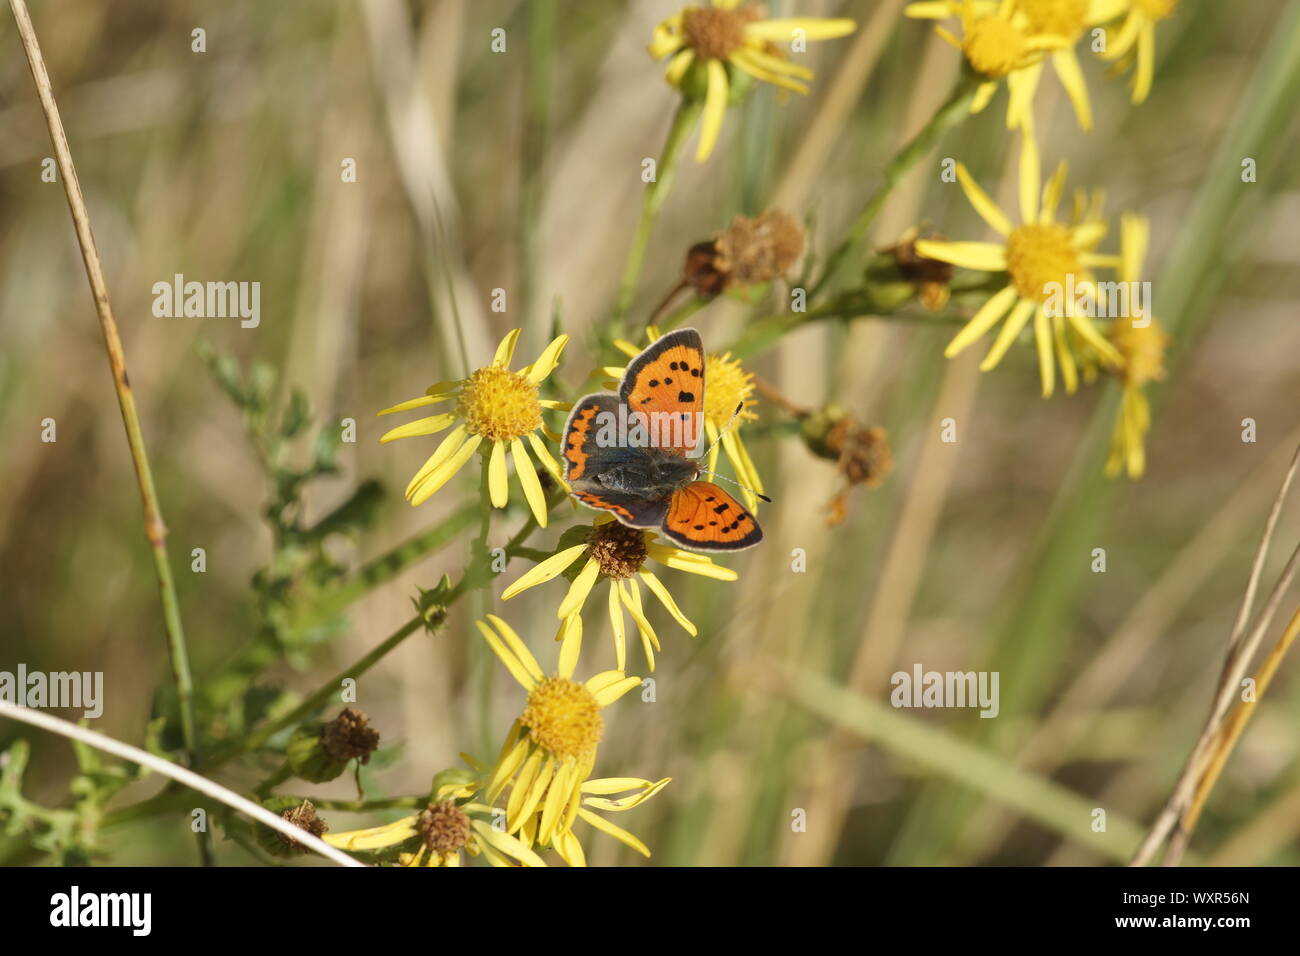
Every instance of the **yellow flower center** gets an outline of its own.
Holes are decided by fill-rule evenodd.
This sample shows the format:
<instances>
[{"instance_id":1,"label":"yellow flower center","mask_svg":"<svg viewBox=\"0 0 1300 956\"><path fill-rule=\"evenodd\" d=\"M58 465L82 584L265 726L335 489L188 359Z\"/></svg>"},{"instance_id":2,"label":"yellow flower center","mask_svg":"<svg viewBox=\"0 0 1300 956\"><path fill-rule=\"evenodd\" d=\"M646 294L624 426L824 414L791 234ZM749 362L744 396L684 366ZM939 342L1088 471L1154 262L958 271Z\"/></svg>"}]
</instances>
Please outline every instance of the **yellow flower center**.
<instances>
[{"instance_id":1,"label":"yellow flower center","mask_svg":"<svg viewBox=\"0 0 1300 956\"><path fill-rule=\"evenodd\" d=\"M970 24L966 31L963 48L969 62L976 71L988 77L1001 78L1021 66L1026 54L1026 39L1023 33L1009 21L996 17L985 17Z\"/></svg>"},{"instance_id":2,"label":"yellow flower center","mask_svg":"<svg viewBox=\"0 0 1300 956\"><path fill-rule=\"evenodd\" d=\"M752 396L755 389L752 374L745 371L739 359L733 359L729 352L722 355L711 354L706 357L704 414L707 422L717 428L725 427L739 406L744 406L738 421L757 419L757 415L747 409L756 403Z\"/></svg>"},{"instance_id":3,"label":"yellow flower center","mask_svg":"<svg viewBox=\"0 0 1300 956\"><path fill-rule=\"evenodd\" d=\"M1030 22L1033 32L1059 35L1071 39L1075 38L1085 29L1089 0L1020 0L1019 6Z\"/></svg>"},{"instance_id":4,"label":"yellow flower center","mask_svg":"<svg viewBox=\"0 0 1300 956\"><path fill-rule=\"evenodd\" d=\"M1179 0L1134 0L1134 5L1153 21L1166 19L1176 12Z\"/></svg>"},{"instance_id":5,"label":"yellow flower center","mask_svg":"<svg viewBox=\"0 0 1300 956\"><path fill-rule=\"evenodd\" d=\"M1140 387L1150 381L1163 379L1165 373L1163 358L1169 339L1154 318L1142 326L1134 325L1135 321L1141 321L1143 317L1135 315L1131 318L1119 317L1115 321L1110 334L1113 343L1123 357L1124 363L1121 374L1129 385Z\"/></svg>"},{"instance_id":6,"label":"yellow flower center","mask_svg":"<svg viewBox=\"0 0 1300 956\"><path fill-rule=\"evenodd\" d=\"M682 14L682 27L685 44L703 58L725 60L744 44L744 26L756 17L749 8L726 9L711 7L688 7Z\"/></svg>"},{"instance_id":7,"label":"yellow flower center","mask_svg":"<svg viewBox=\"0 0 1300 956\"><path fill-rule=\"evenodd\" d=\"M1022 298L1042 303L1049 298L1048 284L1057 283L1063 291L1066 285L1066 276L1080 274L1080 260L1067 228L1060 224L1030 224L1016 227L1007 238L1006 253L1008 272L1017 291Z\"/></svg>"},{"instance_id":8,"label":"yellow flower center","mask_svg":"<svg viewBox=\"0 0 1300 956\"><path fill-rule=\"evenodd\" d=\"M521 373L493 365L476 370L464 383L459 394L458 413L464 420L469 432L494 441L506 441L524 436L542 425L541 409L538 400L538 386Z\"/></svg>"},{"instance_id":9,"label":"yellow flower center","mask_svg":"<svg viewBox=\"0 0 1300 956\"><path fill-rule=\"evenodd\" d=\"M520 720L540 746L553 755L562 758L577 758L594 750L601 737L603 726L599 705L593 695L581 684L560 677L549 677L540 681L529 694L527 704Z\"/></svg>"}]
</instances>

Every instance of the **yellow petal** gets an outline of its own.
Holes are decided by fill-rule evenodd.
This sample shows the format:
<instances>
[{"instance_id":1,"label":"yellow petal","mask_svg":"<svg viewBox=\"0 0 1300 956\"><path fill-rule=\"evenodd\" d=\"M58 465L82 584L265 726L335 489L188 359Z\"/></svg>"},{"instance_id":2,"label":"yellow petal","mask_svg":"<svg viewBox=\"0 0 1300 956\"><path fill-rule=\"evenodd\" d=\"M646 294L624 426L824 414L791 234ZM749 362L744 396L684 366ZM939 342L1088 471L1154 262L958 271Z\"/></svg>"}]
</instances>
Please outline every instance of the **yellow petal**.
<instances>
[{"instance_id":1,"label":"yellow petal","mask_svg":"<svg viewBox=\"0 0 1300 956\"><path fill-rule=\"evenodd\" d=\"M381 848L395 845L417 835L415 815L394 822L371 828L331 834L325 834L321 837L325 842L340 849L353 850L364 850Z\"/></svg>"},{"instance_id":2,"label":"yellow petal","mask_svg":"<svg viewBox=\"0 0 1300 956\"><path fill-rule=\"evenodd\" d=\"M626 653L625 622L621 597L621 582L611 580L608 595L608 607L616 653L616 668L620 671L626 670Z\"/></svg>"},{"instance_id":3,"label":"yellow petal","mask_svg":"<svg viewBox=\"0 0 1300 956\"><path fill-rule=\"evenodd\" d=\"M679 86L686 72L694 61L694 51L688 48L680 50L674 54L665 70L665 78L672 86Z\"/></svg>"},{"instance_id":4,"label":"yellow petal","mask_svg":"<svg viewBox=\"0 0 1300 956\"><path fill-rule=\"evenodd\" d=\"M747 24L744 29L746 38L753 38L779 42L791 42L800 37L809 40L823 40L839 38L853 33L857 27L855 21L845 18L831 19L795 17L760 20Z\"/></svg>"},{"instance_id":5,"label":"yellow petal","mask_svg":"<svg viewBox=\"0 0 1300 956\"><path fill-rule=\"evenodd\" d=\"M721 62L715 59L708 59L706 63L707 88L696 154L696 161L701 163L707 160L713 150L722 126L727 106L728 96L728 82L725 70Z\"/></svg>"},{"instance_id":6,"label":"yellow petal","mask_svg":"<svg viewBox=\"0 0 1300 956\"><path fill-rule=\"evenodd\" d=\"M538 460L551 475L567 489L567 484L564 480L562 471L558 463L547 448L545 444L535 432L529 432L527 436L531 447Z\"/></svg>"},{"instance_id":7,"label":"yellow petal","mask_svg":"<svg viewBox=\"0 0 1300 956\"><path fill-rule=\"evenodd\" d=\"M566 334L561 334L549 343L537 360L526 370L526 378L533 383L538 383L545 379L557 367L561 355L570 337Z\"/></svg>"},{"instance_id":8,"label":"yellow petal","mask_svg":"<svg viewBox=\"0 0 1300 956\"><path fill-rule=\"evenodd\" d=\"M522 441L515 437L511 442L511 451L515 472L531 510L540 528L547 528L548 512L546 497L536 473L533 462L528 456Z\"/></svg>"},{"instance_id":9,"label":"yellow petal","mask_svg":"<svg viewBox=\"0 0 1300 956\"><path fill-rule=\"evenodd\" d=\"M581 844L571 830L564 830L553 843L553 847L569 867L586 867L587 863Z\"/></svg>"},{"instance_id":10,"label":"yellow petal","mask_svg":"<svg viewBox=\"0 0 1300 956\"><path fill-rule=\"evenodd\" d=\"M398 404L379 411L377 415L386 415L435 404L454 398L453 394L427 394L422 396L402 402Z\"/></svg>"},{"instance_id":11,"label":"yellow petal","mask_svg":"<svg viewBox=\"0 0 1300 956\"><path fill-rule=\"evenodd\" d=\"M576 612L561 623L559 636L561 640L561 646L557 668L557 675L567 680L572 679L581 650L583 635L583 627L580 613Z\"/></svg>"},{"instance_id":12,"label":"yellow petal","mask_svg":"<svg viewBox=\"0 0 1300 956\"><path fill-rule=\"evenodd\" d=\"M978 114L985 109L997 90L998 84L994 81L989 81L981 84L977 89L970 108L971 114ZM953 38L952 42L960 49L962 48L960 42ZM951 33L946 35L951 38ZM943 34L947 31L939 31Z\"/></svg>"},{"instance_id":13,"label":"yellow petal","mask_svg":"<svg viewBox=\"0 0 1300 956\"><path fill-rule=\"evenodd\" d=\"M510 331L499 343L494 356L492 364L496 366L508 367L512 359L519 338L522 330L517 328Z\"/></svg>"},{"instance_id":14,"label":"yellow petal","mask_svg":"<svg viewBox=\"0 0 1300 956\"><path fill-rule=\"evenodd\" d=\"M627 831L608 821L589 810L584 808L579 811L579 816L593 826L618 840L648 858L652 855L644 843Z\"/></svg>"},{"instance_id":15,"label":"yellow petal","mask_svg":"<svg viewBox=\"0 0 1300 956\"><path fill-rule=\"evenodd\" d=\"M734 581L738 579L737 571L714 563L705 556L706 561L698 561L687 552L651 543L648 547L649 556L665 566L722 581Z\"/></svg>"},{"instance_id":16,"label":"yellow petal","mask_svg":"<svg viewBox=\"0 0 1300 956\"><path fill-rule=\"evenodd\" d=\"M1042 207L1040 211L1041 221L1047 223L1052 222L1062 194L1068 173L1068 164L1062 160L1048 181L1043 190Z\"/></svg>"},{"instance_id":17,"label":"yellow petal","mask_svg":"<svg viewBox=\"0 0 1300 956\"><path fill-rule=\"evenodd\" d=\"M1003 236L1009 235L1012 227L1008 218L970 175L965 165L959 162L956 168L958 181L971 204L988 225Z\"/></svg>"},{"instance_id":18,"label":"yellow petal","mask_svg":"<svg viewBox=\"0 0 1300 956\"><path fill-rule=\"evenodd\" d=\"M1054 68L1073 106L1080 127L1084 132L1092 130L1093 124L1090 102L1087 87L1076 55L1073 48L1064 48L1053 52L1052 59Z\"/></svg>"},{"instance_id":19,"label":"yellow petal","mask_svg":"<svg viewBox=\"0 0 1300 956\"><path fill-rule=\"evenodd\" d=\"M471 824L480 838L489 845L529 866L540 867L545 867L546 863L537 854L514 837L508 834L499 832L483 821L477 820L471 820Z\"/></svg>"},{"instance_id":20,"label":"yellow petal","mask_svg":"<svg viewBox=\"0 0 1300 956\"><path fill-rule=\"evenodd\" d=\"M557 612L557 619L562 620L581 608L597 579L600 569L599 563L594 557L588 559L587 563L572 584Z\"/></svg>"},{"instance_id":21,"label":"yellow petal","mask_svg":"<svg viewBox=\"0 0 1300 956\"><path fill-rule=\"evenodd\" d=\"M1138 104L1144 102L1148 95L1152 84L1154 65L1154 25L1144 27L1138 37L1137 56L1137 63L1133 81L1132 102Z\"/></svg>"},{"instance_id":22,"label":"yellow petal","mask_svg":"<svg viewBox=\"0 0 1300 956\"><path fill-rule=\"evenodd\" d=\"M1039 363L1043 397L1047 398L1052 395L1054 388L1054 365L1052 351L1053 343L1048 318L1043 308L1036 308L1034 315L1035 337Z\"/></svg>"},{"instance_id":23,"label":"yellow petal","mask_svg":"<svg viewBox=\"0 0 1300 956\"><path fill-rule=\"evenodd\" d=\"M446 428L456 420L455 412L450 412L413 421L389 430L380 439L380 443L384 444L404 438L421 436L433 434Z\"/></svg>"},{"instance_id":24,"label":"yellow petal","mask_svg":"<svg viewBox=\"0 0 1300 956\"><path fill-rule=\"evenodd\" d=\"M512 584L503 592L502 599L507 600L529 588L547 582L564 572L586 549L586 544L579 544L563 550L541 561Z\"/></svg>"},{"instance_id":25,"label":"yellow petal","mask_svg":"<svg viewBox=\"0 0 1300 956\"><path fill-rule=\"evenodd\" d=\"M1007 78L1009 95L1006 123L1008 129L1014 130L1024 127L1032 121L1033 101L1042 72L1042 64L1038 63L1010 73Z\"/></svg>"},{"instance_id":26,"label":"yellow petal","mask_svg":"<svg viewBox=\"0 0 1300 956\"><path fill-rule=\"evenodd\" d=\"M1107 42L1104 50L1100 55L1101 59L1108 61L1119 59L1127 53L1138 39L1145 25L1143 17L1135 10L1131 9L1117 34L1111 30L1107 30L1106 35Z\"/></svg>"},{"instance_id":27,"label":"yellow petal","mask_svg":"<svg viewBox=\"0 0 1300 956\"><path fill-rule=\"evenodd\" d=\"M998 272L1006 270L1006 254L1004 245L984 242L956 241L917 240L914 245L918 253L923 256L978 271Z\"/></svg>"},{"instance_id":28,"label":"yellow petal","mask_svg":"<svg viewBox=\"0 0 1300 956\"><path fill-rule=\"evenodd\" d=\"M606 707L616 701L629 691L641 685L641 678L635 676L627 677L597 691L593 691L593 695L601 708Z\"/></svg>"},{"instance_id":29,"label":"yellow petal","mask_svg":"<svg viewBox=\"0 0 1300 956\"><path fill-rule=\"evenodd\" d=\"M509 624L497 615L489 613L485 617L496 629L527 672L536 680L543 680L544 673L535 658L522 640Z\"/></svg>"},{"instance_id":30,"label":"yellow petal","mask_svg":"<svg viewBox=\"0 0 1300 956\"><path fill-rule=\"evenodd\" d=\"M904 15L909 18L920 19L947 19L954 16L954 12L947 0L920 0L909 4L904 10Z\"/></svg>"},{"instance_id":31,"label":"yellow petal","mask_svg":"<svg viewBox=\"0 0 1300 956\"><path fill-rule=\"evenodd\" d=\"M595 674L585 682L584 687L590 692L594 694L601 690L609 687L624 679L626 675L620 670L607 670Z\"/></svg>"},{"instance_id":32,"label":"yellow petal","mask_svg":"<svg viewBox=\"0 0 1300 956\"><path fill-rule=\"evenodd\" d=\"M410 499L416 488L440 465L447 460L460 448L466 437L467 429L466 425L461 425L445 436L443 440L408 484L404 496Z\"/></svg>"},{"instance_id":33,"label":"yellow petal","mask_svg":"<svg viewBox=\"0 0 1300 956\"><path fill-rule=\"evenodd\" d=\"M583 794L602 795L608 795L646 788L652 786L652 781L642 778L624 777L595 778L583 782L580 789Z\"/></svg>"},{"instance_id":34,"label":"yellow petal","mask_svg":"<svg viewBox=\"0 0 1300 956\"><path fill-rule=\"evenodd\" d=\"M1036 306L1031 300L1021 300L1011 311L998 336L980 366L981 371L987 371L996 366L1034 313Z\"/></svg>"},{"instance_id":35,"label":"yellow petal","mask_svg":"<svg viewBox=\"0 0 1300 956\"><path fill-rule=\"evenodd\" d=\"M654 31L651 43L647 46L652 58L658 60L681 48L683 44L682 23L682 14L678 13L660 23Z\"/></svg>"},{"instance_id":36,"label":"yellow petal","mask_svg":"<svg viewBox=\"0 0 1300 956\"><path fill-rule=\"evenodd\" d=\"M566 808L573 785L574 764L570 761L563 764L558 769L545 797L539 829L538 838L542 844L549 844L556 824L560 820L561 812Z\"/></svg>"},{"instance_id":37,"label":"yellow petal","mask_svg":"<svg viewBox=\"0 0 1300 956\"><path fill-rule=\"evenodd\" d=\"M409 497L413 506L419 505L439 489L459 471L477 449L483 438L479 434L469 437L456 451L437 467L429 473L417 488L413 489Z\"/></svg>"},{"instance_id":38,"label":"yellow petal","mask_svg":"<svg viewBox=\"0 0 1300 956\"><path fill-rule=\"evenodd\" d=\"M488 645L524 689L530 691L535 687L535 679L528 669L519 659L483 621L475 621L476 625Z\"/></svg>"},{"instance_id":39,"label":"yellow petal","mask_svg":"<svg viewBox=\"0 0 1300 956\"><path fill-rule=\"evenodd\" d=\"M496 508L504 508L508 502L508 486L505 448L505 443L501 441L493 441L488 463L488 484L489 496L492 506Z\"/></svg>"},{"instance_id":40,"label":"yellow petal","mask_svg":"<svg viewBox=\"0 0 1300 956\"><path fill-rule=\"evenodd\" d=\"M1146 217L1133 213L1123 213L1121 217L1121 250L1122 264L1120 270L1120 277L1123 281L1132 282L1140 281L1144 261L1149 241L1149 223Z\"/></svg>"},{"instance_id":41,"label":"yellow petal","mask_svg":"<svg viewBox=\"0 0 1300 956\"><path fill-rule=\"evenodd\" d=\"M652 572L642 569L639 574L649 590L654 594L679 624L693 637L698 634L697 628L682 612L663 583Z\"/></svg>"},{"instance_id":42,"label":"yellow petal","mask_svg":"<svg viewBox=\"0 0 1300 956\"><path fill-rule=\"evenodd\" d=\"M790 70L780 71L773 69L769 61L780 63L786 62L773 57L766 57L756 51L742 48L731 55L731 62L760 80L805 96L810 88L804 83L789 77Z\"/></svg>"},{"instance_id":43,"label":"yellow petal","mask_svg":"<svg viewBox=\"0 0 1300 956\"><path fill-rule=\"evenodd\" d=\"M1076 391L1078 382L1077 367L1072 353L1069 348L1065 335L1064 316L1057 315L1052 318L1053 328L1053 336L1056 353L1057 361L1061 368L1062 378L1067 394L1072 394Z\"/></svg>"},{"instance_id":44,"label":"yellow petal","mask_svg":"<svg viewBox=\"0 0 1300 956\"><path fill-rule=\"evenodd\" d=\"M944 356L951 358L985 335L1008 311L1018 296L1014 286L1009 285L991 296L980 308L973 317L954 337L945 349Z\"/></svg>"},{"instance_id":45,"label":"yellow petal","mask_svg":"<svg viewBox=\"0 0 1300 956\"><path fill-rule=\"evenodd\" d=\"M1071 325L1079 335L1085 339L1100 355L1105 364L1116 366L1122 364L1122 358L1113 345L1099 333L1095 326L1085 316L1078 314L1078 310L1071 310L1066 316Z\"/></svg>"},{"instance_id":46,"label":"yellow petal","mask_svg":"<svg viewBox=\"0 0 1300 956\"><path fill-rule=\"evenodd\" d=\"M531 743L528 739L522 739L517 741L509 751L500 758L491 780L485 790L484 796L487 801L494 802L506 784L522 766L530 751Z\"/></svg>"},{"instance_id":47,"label":"yellow petal","mask_svg":"<svg viewBox=\"0 0 1300 956\"><path fill-rule=\"evenodd\" d=\"M590 797L583 801L586 806L601 810L619 812L631 809L649 800L659 792L670 782L672 778L664 778L656 782L642 781L636 793L615 799L607 799L599 797ZM587 792L584 785L584 792Z\"/></svg>"}]
</instances>

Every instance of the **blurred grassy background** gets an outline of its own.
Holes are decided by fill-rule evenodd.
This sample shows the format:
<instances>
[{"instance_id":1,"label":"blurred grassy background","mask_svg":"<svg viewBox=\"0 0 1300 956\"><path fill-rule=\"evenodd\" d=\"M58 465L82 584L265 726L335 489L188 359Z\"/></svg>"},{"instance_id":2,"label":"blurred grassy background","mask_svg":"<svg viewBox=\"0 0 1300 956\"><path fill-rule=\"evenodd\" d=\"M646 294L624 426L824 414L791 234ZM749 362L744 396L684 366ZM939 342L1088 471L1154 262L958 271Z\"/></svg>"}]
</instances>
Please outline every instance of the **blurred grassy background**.
<instances>
[{"instance_id":1,"label":"blurred grassy background","mask_svg":"<svg viewBox=\"0 0 1300 956\"><path fill-rule=\"evenodd\" d=\"M618 820L648 842L659 864L1112 862L1125 856L1123 821L1147 822L1163 800L1204 716L1265 513L1297 439L1300 176L1296 116L1261 130L1258 182L1243 185L1231 135L1258 105L1247 92L1281 31L1297 27L1293 1L1186 2L1158 31L1156 86L1141 108L1091 59L1085 63L1098 129L1083 136L1050 72L1037 101L1044 166L1069 159L1072 185L1105 187L1110 213L1132 208L1151 217L1155 310L1177 336L1177 360L1156 392L1147 478L1131 486L1099 477L1113 404L1099 388L1042 401L1031 348L1017 348L992 375L941 357L951 325L865 320L801 329L751 366L803 406L833 399L889 431L898 467L882 489L857 492L848 522L830 531L822 519L836 476L794 440L749 439L775 504L762 511L768 541L734 560L740 582L670 581L701 633L693 642L664 616L656 703L614 707L598 772L675 779L660 797ZM451 512L477 489L469 474L416 511L399 494L430 448L415 441L380 447L375 411L460 373L442 270L448 268L476 365L510 327L523 326L522 357L548 340L553 302L574 339L557 379L576 398L596 353L640 206L642 158L657 155L676 100L643 47L674 2L316 2L65 0L33 9L105 264L163 503L197 680L216 674L257 627L248 580L268 559L264 484L238 418L194 352L200 336L244 360L262 359L308 393L324 421L356 418L359 440L341 451L342 475L312 487L309 509L322 515L370 477L391 491L377 527L339 552L349 562L379 554ZM61 187L39 179L50 145L8 11L0 33L0 669L104 670L108 697L99 730L138 743L167 670L160 614L121 425ZM729 117L713 160L684 167L655 232L633 318L644 317L676 279L685 250L743 213L778 204L814 221L813 251L825 255L876 184L886 160L948 96L959 56L892 1L770 3L773 12L854 16L856 36L808 49L819 79L806 100L761 89ZM363 680L358 704L403 757L376 777L387 794L418 792L464 748L488 757L521 701L471 627L483 601L458 606L444 634L414 637ZM1238 863L1300 863L1300 712L1293 664L1281 673L1212 798L1193 848L1205 858ZM815 713L775 690L764 661L788 661L884 700L892 670L999 670L1003 709L995 722L956 712L896 712L903 726L865 716L870 740L834 728L855 721L851 702ZM919 221L960 239L984 234L963 197L937 177L939 157L959 157L995 195L1014 197L1015 167L1001 100L963 125L892 196L872 236L883 247ZM348 633L305 673L283 668L272 676L305 694L410 618L409 596L466 563L466 535L353 606ZM979 781L980 750L1003 766L1026 766L1113 815L1108 837L1053 826ZM173 277L261 282L262 323L153 317L151 285ZM192 863L187 815L112 831L117 862ZM547 661L559 584L496 605ZM58 803L72 765L66 744L37 736L29 796ZM721 350L756 312L720 300L692 321ZM593 605L583 667L611 666L612 654ZM959 746L956 764L930 761L917 723ZM1204 268L1164 270L1179 243L1211 251ZM612 841L592 837L588 854L596 864L638 860ZM1220 176L1232 186L1210 222L1194 214ZM1293 508L1278 530L1282 556L1300 532ZM545 547L571 522L566 507L534 544ZM939 420L958 421L958 443L939 443ZM504 544L519 510L495 524L492 544ZM486 308L496 287L509 291L505 316ZM189 572L191 548L207 549L207 573ZM342 158L357 159L358 182L340 183ZM1107 573L1088 572L1095 547L1107 549ZM792 809L808 811L808 833L791 833ZM57 444L38 440L45 417L57 420ZM794 547L807 550L808 573L790 572ZM490 52L492 28L507 30L507 52ZM191 52L193 28L206 29L207 53ZM1258 422L1258 442L1240 441L1245 417ZM350 796L347 779L311 792ZM1060 809L1054 789L1025 799ZM327 813L336 831L364 820Z\"/></svg>"}]
</instances>

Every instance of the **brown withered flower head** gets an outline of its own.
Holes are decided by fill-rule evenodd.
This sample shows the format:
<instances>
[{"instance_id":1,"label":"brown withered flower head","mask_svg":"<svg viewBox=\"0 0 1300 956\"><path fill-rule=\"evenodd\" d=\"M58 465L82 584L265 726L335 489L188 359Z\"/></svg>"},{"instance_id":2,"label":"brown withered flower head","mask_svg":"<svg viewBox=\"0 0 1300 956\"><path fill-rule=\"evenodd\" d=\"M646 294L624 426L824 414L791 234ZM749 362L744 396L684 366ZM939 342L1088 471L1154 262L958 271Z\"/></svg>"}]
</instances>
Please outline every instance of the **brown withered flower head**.
<instances>
[{"instance_id":1,"label":"brown withered flower head","mask_svg":"<svg viewBox=\"0 0 1300 956\"><path fill-rule=\"evenodd\" d=\"M915 244L918 239L943 241L947 238L938 233L928 232L923 235L918 228L914 227L906 232L894 246L881 250L885 254L892 256L902 276L915 287L918 300L930 311L939 311L947 304L950 293L949 284L953 277L955 267L951 264L921 256L916 250Z\"/></svg>"},{"instance_id":2,"label":"brown withered flower head","mask_svg":"<svg viewBox=\"0 0 1300 956\"><path fill-rule=\"evenodd\" d=\"M368 763L370 756L379 746L380 734L368 725L368 719L365 713L346 707L335 719L324 725L321 731L321 743L326 752L336 760L346 761L357 757L362 764Z\"/></svg>"},{"instance_id":3,"label":"brown withered flower head","mask_svg":"<svg viewBox=\"0 0 1300 956\"><path fill-rule=\"evenodd\" d=\"M760 284L785 275L803 253L804 230L798 221L787 212L769 209L756 217L736 216L729 227L708 241L697 243L688 251L683 272L684 281L700 298L712 298L733 288Z\"/></svg>"},{"instance_id":4,"label":"brown withered flower head","mask_svg":"<svg viewBox=\"0 0 1300 956\"><path fill-rule=\"evenodd\" d=\"M433 852L440 855L454 852L466 847L471 838L471 825L469 817L459 808L453 800L444 800L430 805L417 816L416 828L426 846Z\"/></svg>"},{"instance_id":5,"label":"brown withered flower head","mask_svg":"<svg viewBox=\"0 0 1300 956\"><path fill-rule=\"evenodd\" d=\"M893 469L893 462L886 430L876 426L864 426L845 409L831 402L804 416L801 431L807 447L817 456L833 461L845 484L828 505L827 525L832 527L841 523L847 514L847 497L854 487L861 485L871 488L878 487Z\"/></svg>"},{"instance_id":6,"label":"brown withered flower head","mask_svg":"<svg viewBox=\"0 0 1300 956\"><path fill-rule=\"evenodd\" d=\"M324 820L317 816L314 805L309 801L304 800L300 805L282 811L280 815L282 819L319 838L328 830L328 826ZM277 836L286 850L292 853L304 854L310 851L297 841L277 831Z\"/></svg>"}]
</instances>

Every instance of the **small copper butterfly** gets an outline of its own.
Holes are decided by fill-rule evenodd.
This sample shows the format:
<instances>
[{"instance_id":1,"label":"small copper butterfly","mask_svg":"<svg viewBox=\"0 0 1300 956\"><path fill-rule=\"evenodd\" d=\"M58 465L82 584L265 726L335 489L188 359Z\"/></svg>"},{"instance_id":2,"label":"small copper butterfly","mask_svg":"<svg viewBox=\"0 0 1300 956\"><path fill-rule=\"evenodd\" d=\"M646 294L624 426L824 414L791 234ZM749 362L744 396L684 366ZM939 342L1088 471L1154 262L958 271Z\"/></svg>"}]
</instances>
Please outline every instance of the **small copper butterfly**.
<instances>
[{"instance_id":1,"label":"small copper butterfly","mask_svg":"<svg viewBox=\"0 0 1300 956\"><path fill-rule=\"evenodd\" d=\"M762 531L752 514L732 495L714 483L697 479L703 470L701 458L690 458L702 433L705 379L705 352L698 330L684 329L663 335L627 365L618 393L591 393L575 404L565 426L562 449L566 479L575 498L591 507L608 511L627 527L657 530L680 547L697 551L734 551L750 547L762 540Z\"/></svg>"}]
</instances>

